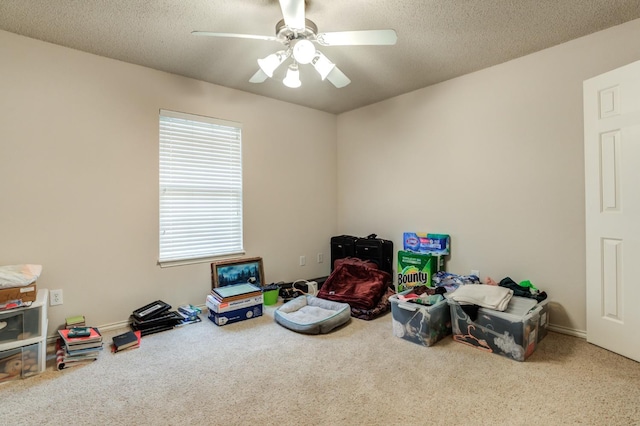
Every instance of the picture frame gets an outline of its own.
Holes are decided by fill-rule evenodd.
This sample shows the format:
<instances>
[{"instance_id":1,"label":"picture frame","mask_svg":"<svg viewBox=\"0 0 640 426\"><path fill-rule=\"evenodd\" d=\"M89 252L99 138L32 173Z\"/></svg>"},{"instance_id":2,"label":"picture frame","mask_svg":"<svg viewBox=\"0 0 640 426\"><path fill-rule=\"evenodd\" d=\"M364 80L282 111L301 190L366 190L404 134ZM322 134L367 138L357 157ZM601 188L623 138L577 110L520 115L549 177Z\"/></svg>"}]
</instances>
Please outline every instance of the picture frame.
<instances>
[{"instance_id":1,"label":"picture frame","mask_svg":"<svg viewBox=\"0 0 640 426\"><path fill-rule=\"evenodd\" d=\"M265 285L263 262L262 257L253 257L251 258L233 259L220 261L211 263L212 288L244 283L250 283L260 287Z\"/></svg>"}]
</instances>

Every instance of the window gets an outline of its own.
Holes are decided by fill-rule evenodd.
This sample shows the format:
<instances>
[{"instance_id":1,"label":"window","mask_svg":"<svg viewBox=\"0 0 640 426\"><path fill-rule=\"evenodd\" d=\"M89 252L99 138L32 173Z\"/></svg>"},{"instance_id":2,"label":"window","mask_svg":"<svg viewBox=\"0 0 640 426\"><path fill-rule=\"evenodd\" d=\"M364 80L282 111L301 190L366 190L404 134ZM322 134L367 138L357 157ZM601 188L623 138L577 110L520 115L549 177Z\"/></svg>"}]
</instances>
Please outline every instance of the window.
<instances>
[{"instance_id":1,"label":"window","mask_svg":"<svg viewBox=\"0 0 640 426\"><path fill-rule=\"evenodd\" d=\"M218 256L243 253L241 130L240 124L211 118L160 110L160 150L159 175L160 203L159 210L160 228L159 262L161 266L206 261Z\"/></svg>"}]
</instances>

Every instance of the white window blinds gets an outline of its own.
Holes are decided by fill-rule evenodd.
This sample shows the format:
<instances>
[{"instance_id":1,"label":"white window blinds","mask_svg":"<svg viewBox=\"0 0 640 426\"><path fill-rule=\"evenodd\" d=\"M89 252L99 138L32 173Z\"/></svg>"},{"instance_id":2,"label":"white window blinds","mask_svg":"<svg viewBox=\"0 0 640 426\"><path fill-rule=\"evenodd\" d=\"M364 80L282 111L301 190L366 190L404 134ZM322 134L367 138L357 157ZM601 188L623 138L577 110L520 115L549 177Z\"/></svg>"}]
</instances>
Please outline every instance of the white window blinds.
<instances>
[{"instance_id":1,"label":"white window blinds","mask_svg":"<svg viewBox=\"0 0 640 426\"><path fill-rule=\"evenodd\" d=\"M185 262L203 260L216 256L243 253L242 208L241 127L238 123L228 122L211 118L160 110L160 175L159 179L160 195L160 235L159 262Z\"/></svg>"}]
</instances>

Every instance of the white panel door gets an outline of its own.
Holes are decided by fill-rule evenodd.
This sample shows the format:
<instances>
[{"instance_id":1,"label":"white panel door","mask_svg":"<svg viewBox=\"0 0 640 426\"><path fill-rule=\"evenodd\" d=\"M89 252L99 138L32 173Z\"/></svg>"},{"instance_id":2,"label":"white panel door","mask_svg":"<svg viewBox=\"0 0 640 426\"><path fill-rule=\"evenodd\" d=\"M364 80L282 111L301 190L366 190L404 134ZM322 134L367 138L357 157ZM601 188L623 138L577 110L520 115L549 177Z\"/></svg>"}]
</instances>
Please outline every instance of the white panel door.
<instances>
[{"instance_id":1,"label":"white panel door","mask_svg":"<svg viewBox=\"0 0 640 426\"><path fill-rule=\"evenodd\" d=\"M640 84L640 60L584 82L584 122L586 231L587 341L640 362Z\"/></svg>"}]
</instances>

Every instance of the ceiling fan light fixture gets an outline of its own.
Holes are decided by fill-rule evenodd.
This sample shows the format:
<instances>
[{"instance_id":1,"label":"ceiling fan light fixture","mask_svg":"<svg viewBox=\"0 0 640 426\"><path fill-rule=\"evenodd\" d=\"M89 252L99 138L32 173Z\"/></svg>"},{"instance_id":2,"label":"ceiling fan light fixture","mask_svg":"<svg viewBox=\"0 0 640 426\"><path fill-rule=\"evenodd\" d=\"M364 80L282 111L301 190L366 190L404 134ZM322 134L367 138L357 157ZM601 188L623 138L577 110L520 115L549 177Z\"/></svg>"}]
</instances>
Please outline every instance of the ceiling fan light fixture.
<instances>
[{"instance_id":1,"label":"ceiling fan light fixture","mask_svg":"<svg viewBox=\"0 0 640 426\"><path fill-rule=\"evenodd\" d=\"M394 29L362 30L319 33L315 23L305 17L306 3L310 0L278 0L281 10L283 19L279 20L275 27L275 37L271 36L203 31L191 31L194 35L218 37L253 39L279 42L283 45L284 49L258 60L259 70L249 79L249 83L261 83L274 76L275 71L289 58L293 59L293 64L288 67L286 76L282 81L288 87L296 88L301 86L299 71L299 64L312 64L323 81L327 80L337 88L343 88L352 82L337 66L316 49L316 45L327 46L346 46L393 45L397 43L397 34ZM280 80L279 74L276 80Z\"/></svg>"},{"instance_id":2,"label":"ceiling fan light fixture","mask_svg":"<svg viewBox=\"0 0 640 426\"><path fill-rule=\"evenodd\" d=\"M306 39L297 40L293 48L293 56L299 64L309 64L314 58L316 54L316 49L312 42Z\"/></svg>"},{"instance_id":3,"label":"ceiling fan light fixture","mask_svg":"<svg viewBox=\"0 0 640 426\"><path fill-rule=\"evenodd\" d=\"M286 76L283 81L284 85L291 88L297 88L301 86L301 82L299 76L299 72L298 67L296 63L289 65Z\"/></svg>"},{"instance_id":4,"label":"ceiling fan light fixture","mask_svg":"<svg viewBox=\"0 0 640 426\"><path fill-rule=\"evenodd\" d=\"M327 57L320 52L317 52L316 56L312 59L312 64L316 70L320 75L322 80L325 80L328 74L332 71L335 66L335 64L330 61Z\"/></svg>"},{"instance_id":5,"label":"ceiling fan light fixture","mask_svg":"<svg viewBox=\"0 0 640 426\"><path fill-rule=\"evenodd\" d=\"M287 59L289 55L283 50L275 53L271 54L264 58L257 60L259 66L261 70L271 78L272 78L275 70Z\"/></svg>"}]
</instances>

